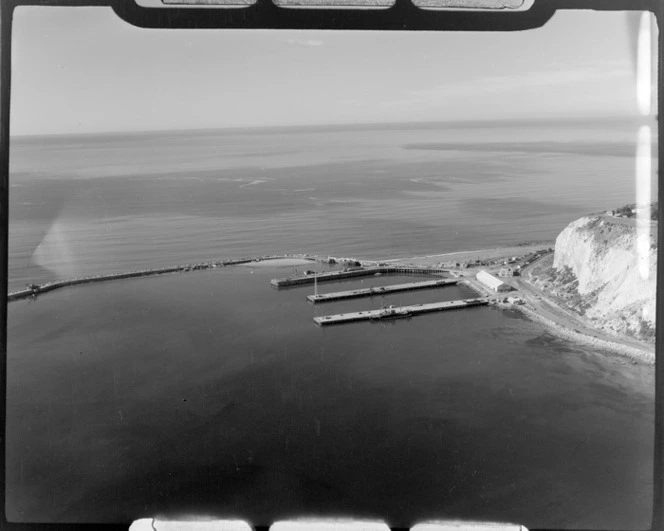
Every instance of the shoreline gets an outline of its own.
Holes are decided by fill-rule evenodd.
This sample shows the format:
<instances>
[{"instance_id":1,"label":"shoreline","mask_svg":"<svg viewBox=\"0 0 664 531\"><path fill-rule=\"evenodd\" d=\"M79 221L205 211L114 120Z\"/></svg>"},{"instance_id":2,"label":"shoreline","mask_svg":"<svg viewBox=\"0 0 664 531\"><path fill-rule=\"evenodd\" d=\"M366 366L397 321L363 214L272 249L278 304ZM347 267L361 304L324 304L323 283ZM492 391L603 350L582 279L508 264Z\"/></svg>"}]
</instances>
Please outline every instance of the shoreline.
<instances>
[{"instance_id":1,"label":"shoreline","mask_svg":"<svg viewBox=\"0 0 664 531\"><path fill-rule=\"evenodd\" d=\"M505 301L506 295L491 291L475 281L474 275L468 276L465 271L472 273L479 265L473 262L489 261L493 266L503 258L512 257L516 251L520 253L522 258L542 248L547 242L533 244L525 244L509 247L460 251L422 256L384 260L366 260L354 258L298 254L270 255L181 265L170 267L148 269L130 272L105 274L50 282L42 285L32 285L27 289L7 293L7 303L36 297L41 294L71 286L110 281L221 268L234 265L265 266L272 261L290 265L304 265L315 262L341 265L347 262L355 262L367 267L383 264L393 266L403 265L420 269L424 272L434 267L440 267L445 258L462 257L473 265L464 265L468 270L459 269L459 262L449 268L460 270L448 272L459 279L459 283L483 297L493 298L491 305L501 310L513 310L528 319L544 326L554 335L582 345L609 351L629 359L634 363L641 363L651 365L655 364L654 345L636 340L637 345L627 344L599 329L595 329L588 325L597 334L602 334L601 338L578 331L545 316L523 303L517 304ZM549 300L549 304L556 304Z\"/></svg>"},{"instance_id":2,"label":"shoreline","mask_svg":"<svg viewBox=\"0 0 664 531\"><path fill-rule=\"evenodd\" d=\"M654 344L652 353L647 347L648 343L644 343L642 348L625 344L618 341L612 341L609 335L604 338L600 338L577 332L539 314L534 310L523 305L510 305L501 309L512 310L520 313L525 317L544 326L550 330L552 334L564 339L586 346L601 350L602 349L629 359L636 363L654 366L655 361Z\"/></svg>"},{"instance_id":3,"label":"shoreline","mask_svg":"<svg viewBox=\"0 0 664 531\"><path fill-rule=\"evenodd\" d=\"M462 284L469 288L482 297L490 297L495 300L491 305L502 310L513 310L525 318L543 325L551 334L583 346L587 346L629 359L633 362L653 366L655 362L655 345L634 339L615 337L605 331L585 322L581 316L573 315L580 323L566 323L562 317L560 321L543 314L548 313L534 301L527 288L524 292L524 284L533 289L523 276L502 279L514 287L515 292L499 293L491 291L476 281L474 275L465 277L463 269L455 268ZM469 260L498 260L511 256L515 251L532 252L536 248L547 246L548 242L540 242L507 247L472 251L463 251L402 259L390 261L405 264L420 265L431 263L431 259L444 260L448 257ZM508 296L522 299L522 303L503 302ZM548 304L557 308L563 313L568 312L547 297ZM470 271L474 272L484 267L473 265ZM524 271L536 262L538 258L524 266ZM588 334L578 330L575 326L588 329Z\"/></svg>"},{"instance_id":4,"label":"shoreline","mask_svg":"<svg viewBox=\"0 0 664 531\"><path fill-rule=\"evenodd\" d=\"M448 257L454 257L456 258L465 256L467 258L479 256L486 258L494 256L505 256L523 252L526 249L548 247L554 246L555 241L544 240L542 241L536 241L526 242L519 244L500 247L495 247L471 250L465 250L443 253L439 253L427 255L402 258L397 258L386 260L380 260L380 262L389 263L411 261L420 261L435 258L444 259Z\"/></svg>"}]
</instances>

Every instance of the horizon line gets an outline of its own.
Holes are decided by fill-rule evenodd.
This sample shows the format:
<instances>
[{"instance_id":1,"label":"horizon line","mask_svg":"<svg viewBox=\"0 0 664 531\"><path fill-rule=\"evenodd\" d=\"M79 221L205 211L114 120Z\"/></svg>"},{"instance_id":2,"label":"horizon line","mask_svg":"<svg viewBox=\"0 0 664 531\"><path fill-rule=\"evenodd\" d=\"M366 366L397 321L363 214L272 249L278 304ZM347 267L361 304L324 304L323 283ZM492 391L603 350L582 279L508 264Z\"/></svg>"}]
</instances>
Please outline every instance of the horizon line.
<instances>
[{"instance_id":1,"label":"horizon line","mask_svg":"<svg viewBox=\"0 0 664 531\"><path fill-rule=\"evenodd\" d=\"M439 120L404 122L387 121L383 122L355 122L307 124L269 125L243 125L208 127L189 127L164 129L106 130L79 132L33 133L10 133L10 139L48 138L55 137L129 135L183 133L187 132L196 133L223 132L250 132L272 130L294 131L316 129L373 129L377 128L396 129L409 127L422 128L439 126L458 127L465 126L469 127L494 124L513 125L527 124L536 122L543 123L619 122L643 122L657 119L657 115L648 116L622 115L590 115L580 116L576 115L564 116L557 115L534 117L471 119L467 120Z\"/></svg>"}]
</instances>

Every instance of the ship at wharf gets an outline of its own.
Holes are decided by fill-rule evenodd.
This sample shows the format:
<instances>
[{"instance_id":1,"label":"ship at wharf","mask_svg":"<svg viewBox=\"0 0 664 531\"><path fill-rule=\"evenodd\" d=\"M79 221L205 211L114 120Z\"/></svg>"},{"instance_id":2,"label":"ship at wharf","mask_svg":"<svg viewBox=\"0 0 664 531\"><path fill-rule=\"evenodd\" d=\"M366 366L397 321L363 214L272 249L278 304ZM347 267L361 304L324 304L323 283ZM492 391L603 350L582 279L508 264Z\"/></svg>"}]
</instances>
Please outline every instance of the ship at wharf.
<instances>
[{"instance_id":1,"label":"ship at wharf","mask_svg":"<svg viewBox=\"0 0 664 531\"><path fill-rule=\"evenodd\" d=\"M408 317L427 313L489 305L490 298L473 298L468 299L420 304L406 306L385 308L381 309L314 317L313 319L315 323L321 326L343 324L362 321L390 319L402 317Z\"/></svg>"},{"instance_id":2,"label":"ship at wharf","mask_svg":"<svg viewBox=\"0 0 664 531\"><path fill-rule=\"evenodd\" d=\"M376 266L371 266L354 269L350 269L323 273L315 273L299 277L291 277L271 280L271 285L276 288L280 288L326 282L331 282L345 279L381 274L407 274L440 275L450 273L447 269L423 267Z\"/></svg>"}]
</instances>

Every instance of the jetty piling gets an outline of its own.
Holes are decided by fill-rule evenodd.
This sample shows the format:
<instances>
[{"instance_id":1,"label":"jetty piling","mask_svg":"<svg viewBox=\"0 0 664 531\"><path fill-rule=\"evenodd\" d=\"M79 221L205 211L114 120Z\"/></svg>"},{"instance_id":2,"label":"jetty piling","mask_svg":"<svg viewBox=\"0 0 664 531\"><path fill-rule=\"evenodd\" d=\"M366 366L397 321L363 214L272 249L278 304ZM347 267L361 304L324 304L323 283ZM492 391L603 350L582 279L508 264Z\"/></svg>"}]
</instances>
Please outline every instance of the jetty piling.
<instances>
[{"instance_id":1,"label":"jetty piling","mask_svg":"<svg viewBox=\"0 0 664 531\"><path fill-rule=\"evenodd\" d=\"M431 303L419 304L394 308L390 308L391 312L385 313L385 309L371 310L315 317L313 319L316 324L323 326L349 323L370 320L380 320L384 314L389 318L393 315L399 316L405 314L414 316L419 314L459 309L489 305L489 298L473 298L468 299L449 301Z\"/></svg>"},{"instance_id":2,"label":"jetty piling","mask_svg":"<svg viewBox=\"0 0 664 531\"><path fill-rule=\"evenodd\" d=\"M271 285L276 288L280 288L318 283L323 282L327 282L366 276L371 276L379 273L384 274L389 273L408 274L439 275L449 273L448 269L411 267L407 268L391 266L373 266L364 268L336 271L325 273L320 273L298 277L291 277L271 280Z\"/></svg>"},{"instance_id":3,"label":"jetty piling","mask_svg":"<svg viewBox=\"0 0 664 531\"><path fill-rule=\"evenodd\" d=\"M434 280L382 286L322 294L317 294L306 296L310 302L319 303L372 296L425 289L430 289L459 284L459 279L442 279L438 280Z\"/></svg>"}]
</instances>

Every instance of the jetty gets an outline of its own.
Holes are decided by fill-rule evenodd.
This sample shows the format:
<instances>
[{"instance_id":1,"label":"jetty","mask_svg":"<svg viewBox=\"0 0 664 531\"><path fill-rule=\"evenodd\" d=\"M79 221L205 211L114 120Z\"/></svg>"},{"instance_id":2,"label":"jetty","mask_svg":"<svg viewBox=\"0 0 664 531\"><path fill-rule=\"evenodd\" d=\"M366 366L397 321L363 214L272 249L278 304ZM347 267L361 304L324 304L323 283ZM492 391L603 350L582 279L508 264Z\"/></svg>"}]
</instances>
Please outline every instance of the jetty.
<instances>
[{"instance_id":1,"label":"jetty","mask_svg":"<svg viewBox=\"0 0 664 531\"><path fill-rule=\"evenodd\" d=\"M448 269L424 267L375 266L366 267L321 273L313 273L308 275L271 280L271 285L276 288L313 284L316 282L328 282L352 278L382 274L413 274L438 275L450 273Z\"/></svg>"},{"instance_id":2,"label":"jetty","mask_svg":"<svg viewBox=\"0 0 664 531\"><path fill-rule=\"evenodd\" d=\"M318 273L307 275L300 277L292 277L280 279L271 279L271 286L278 288L300 285L313 284L316 282L327 282L340 280L350 278L375 275L377 273L382 273L381 267L373 267L371 268L366 268L336 271L325 273Z\"/></svg>"},{"instance_id":3,"label":"jetty","mask_svg":"<svg viewBox=\"0 0 664 531\"><path fill-rule=\"evenodd\" d=\"M489 298L473 298L469 299L419 304L414 305L379 309L315 317L313 319L315 323L321 326L332 325L371 320L384 320L406 318L420 314L480 306L484 306L489 304Z\"/></svg>"},{"instance_id":4,"label":"jetty","mask_svg":"<svg viewBox=\"0 0 664 531\"><path fill-rule=\"evenodd\" d=\"M447 279L433 280L381 286L322 294L317 294L306 296L310 302L317 303L327 302L364 297L371 297L379 295L385 295L400 292L437 288L452 285L456 285L460 280L455 278L453 279Z\"/></svg>"}]
</instances>

